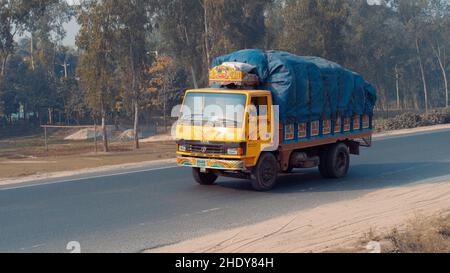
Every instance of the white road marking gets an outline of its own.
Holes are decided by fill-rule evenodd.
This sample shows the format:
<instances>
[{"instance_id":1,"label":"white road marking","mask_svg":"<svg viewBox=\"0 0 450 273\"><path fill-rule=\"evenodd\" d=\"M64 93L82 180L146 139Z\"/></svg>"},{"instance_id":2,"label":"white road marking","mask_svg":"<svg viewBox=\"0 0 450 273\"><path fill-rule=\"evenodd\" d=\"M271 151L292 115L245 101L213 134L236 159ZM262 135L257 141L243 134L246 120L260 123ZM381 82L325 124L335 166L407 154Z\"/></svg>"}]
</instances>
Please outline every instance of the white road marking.
<instances>
[{"instance_id":1,"label":"white road marking","mask_svg":"<svg viewBox=\"0 0 450 273\"><path fill-rule=\"evenodd\" d=\"M101 175L78 178L63 180L51 182L44 182L40 183L37 180L37 184L25 185L12 187L0 188L0 191L10 190L17 189L33 187L49 185L61 183L72 182L77 181L94 179L101 178L117 176L132 174L139 173L169 169L178 168L178 166L164 166L166 167L161 167L142 170L135 171L123 172L118 173Z\"/></svg>"},{"instance_id":2,"label":"white road marking","mask_svg":"<svg viewBox=\"0 0 450 273\"><path fill-rule=\"evenodd\" d=\"M25 251L27 250L34 249L45 246L47 244L37 244L35 245L34 245L30 247L28 247L20 248L21 251Z\"/></svg>"},{"instance_id":3,"label":"white road marking","mask_svg":"<svg viewBox=\"0 0 450 273\"><path fill-rule=\"evenodd\" d=\"M210 209L202 210L200 213L202 214L216 211L222 209L220 208L214 208Z\"/></svg>"},{"instance_id":4,"label":"white road marking","mask_svg":"<svg viewBox=\"0 0 450 273\"><path fill-rule=\"evenodd\" d=\"M1 163L4 164L46 164L50 163L53 164L58 162L56 161L5 161Z\"/></svg>"},{"instance_id":5,"label":"white road marking","mask_svg":"<svg viewBox=\"0 0 450 273\"><path fill-rule=\"evenodd\" d=\"M195 215L199 215L208 213L220 210L223 208L213 208L211 209L207 209L200 211L198 211L190 213L185 213L180 216L184 217L189 217Z\"/></svg>"},{"instance_id":6,"label":"white road marking","mask_svg":"<svg viewBox=\"0 0 450 273\"><path fill-rule=\"evenodd\" d=\"M378 140L380 141L385 140L401 138L405 138L413 136L422 136L424 135L438 133L449 132L450 130L449 128L436 128L434 129L421 131L411 132L407 132L399 134L384 134L380 135L374 134L372 138L374 142Z\"/></svg>"}]
</instances>

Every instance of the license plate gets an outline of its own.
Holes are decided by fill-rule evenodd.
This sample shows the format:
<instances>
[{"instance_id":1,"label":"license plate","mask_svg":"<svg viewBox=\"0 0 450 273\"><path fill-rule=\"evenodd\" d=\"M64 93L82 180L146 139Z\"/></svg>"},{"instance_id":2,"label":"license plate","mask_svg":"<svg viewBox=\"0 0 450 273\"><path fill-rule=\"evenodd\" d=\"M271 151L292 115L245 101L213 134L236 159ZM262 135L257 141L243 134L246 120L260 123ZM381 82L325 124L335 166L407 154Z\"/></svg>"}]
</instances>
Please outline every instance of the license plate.
<instances>
[{"instance_id":1,"label":"license plate","mask_svg":"<svg viewBox=\"0 0 450 273\"><path fill-rule=\"evenodd\" d=\"M206 160L197 160L197 167L206 167Z\"/></svg>"}]
</instances>

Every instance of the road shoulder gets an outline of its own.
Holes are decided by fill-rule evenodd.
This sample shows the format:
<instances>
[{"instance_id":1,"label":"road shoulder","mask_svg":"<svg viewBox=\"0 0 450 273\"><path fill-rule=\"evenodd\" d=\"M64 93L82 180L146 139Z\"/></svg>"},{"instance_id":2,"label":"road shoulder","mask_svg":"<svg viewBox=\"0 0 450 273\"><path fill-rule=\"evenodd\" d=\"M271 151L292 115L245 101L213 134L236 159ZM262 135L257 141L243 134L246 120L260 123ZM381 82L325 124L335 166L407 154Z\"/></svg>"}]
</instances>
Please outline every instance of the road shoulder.
<instances>
[{"instance_id":1,"label":"road shoulder","mask_svg":"<svg viewBox=\"0 0 450 273\"><path fill-rule=\"evenodd\" d=\"M404 129L389 131L380 133L376 133L372 136L376 139L377 138L381 138L393 136L401 136L420 133L437 131L442 130L450 129L450 124L444 124L440 125L437 125L421 127L414 128L408 129Z\"/></svg>"},{"instance_id":2,"label":"road shoulder","mask_svg":"<svg viewBox=\"0 0 450 273\"><path fill-rule=\"evenodd\" d=\"M268 252L272 253L327 252L339 249L352 249L365 234L375 232L385 233L395 227L400 228L410 219L419 215L431 215L439 212L445 208L450 209L450 176L444 177L408 186L382 189L367 194L357 199L342 201L321 206L309 210L301 211L255 224L225 231L190 240L172 245L145 251L146 252L177 252L190 253L217 252L222 253L226 252L251 253Z\"/></svg>"},{"instance_id":3,"label":"road shoulder","mask_svg":"<svg viewBox=\"0 0 450 273\"><path fill-rule=\"evenodd\" d=\"M59 179L77 176L80 175L96 175L105 173L118 172L123 172L132 171L138 169L147 169L170 166L170 165L175 164L175 159L165 159L163 160L157 160L147 161L136 163L131 163L115 165L84 169L71 171L44 173L23 177L17 178L12 178L0 179L0 187L15 185L25 184L31 182L37 182L52 179Z\"/></svg>"}]
</instances>

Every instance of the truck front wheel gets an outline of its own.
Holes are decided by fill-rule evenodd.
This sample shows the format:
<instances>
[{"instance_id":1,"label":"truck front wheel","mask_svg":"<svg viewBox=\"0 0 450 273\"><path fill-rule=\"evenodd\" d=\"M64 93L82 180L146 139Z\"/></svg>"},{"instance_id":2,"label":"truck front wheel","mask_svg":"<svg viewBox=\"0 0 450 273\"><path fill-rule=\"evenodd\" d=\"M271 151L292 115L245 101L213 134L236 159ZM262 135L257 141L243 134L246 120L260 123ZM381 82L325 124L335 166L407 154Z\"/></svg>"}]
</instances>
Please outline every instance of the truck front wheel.
<instances>
[{"instance_id":1,"label":"truck front wheel","mask_svg":"<svg viewBox=\"0 0 450 273\"><path fill-rule=\"evenodd\" d=\"M338 143L327 147L322 153L320 157L320 163L319 168L321 175L325 178L341 178L346 176L348 172L349 168L350 160L350 155L348 147L343 143Z\"/></svg>"},{"instance_id":2,"label":"truck front wheel","mask_svg":"<svg viewBox=\"0 0 450 273\"><path fill-rule=\"evenodd\" d=\"M202 173L199 168L193 168L193 176L196 182L200 184L201 185L213 185L216 181L218 178L219 177L215 174L210 172L208 173Z\"/></svg>"},{"instance_id":3,"label":"truck front wheel","mask_svg":"<svg viewBox=\"0 0 450 273\"><path fill-rule=\"evenodd\" d=\"M278 163L276 157L271 153L262 153L258 162L258 163L252 172L251 179L252 186L255 190L260 191L269 191L275 186L277 178L278 172Z\"/></svg>"}]
</instances>

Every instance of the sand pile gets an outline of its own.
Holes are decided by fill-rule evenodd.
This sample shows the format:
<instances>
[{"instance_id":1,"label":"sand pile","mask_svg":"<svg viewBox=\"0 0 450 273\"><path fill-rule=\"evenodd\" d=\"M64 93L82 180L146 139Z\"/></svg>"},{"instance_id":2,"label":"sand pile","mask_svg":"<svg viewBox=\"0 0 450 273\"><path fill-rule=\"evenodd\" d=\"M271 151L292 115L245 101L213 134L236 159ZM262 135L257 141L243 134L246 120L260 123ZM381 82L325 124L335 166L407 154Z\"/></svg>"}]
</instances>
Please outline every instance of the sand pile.
<instances>
[{"instance_id":1,"label":"sand pile","mask_svg":"<svg viewBox=\"0 0 450 273\"><path fill-rule=\"evenodd\" d=\"M101 138L102 137L102 133L100 127L95 133L95 130L91 128L86 128L88 129L82 129L66 137L65 136L65 140L85 140L94 139L96 134L97 138Z\"/></svg>"},{"instance_id":2,"label":"sand pile","mask_svg":"<svg viewBox=\"0 0 450 273\"><path fill-rule=\"evenodd\" d=\"M174 139L170 133L168 134L164 134L152 136L141 140L141 142L145 143L156 142L169 141L173 141Z\"/></svg>"},{"instance_id":3,"label":"sand pile","mask_svg":"<svg viewBox=\"0 0 450 273\"><path fill-rule=\"evenodd\" d=\"M128 129L130 130L126 130L123 132L118 136L118 140L123 141L129 141L134 140L134 130L132 129ZM142 138L142 134L140 133L138 133L138 137L141 138Z\"/></svg>"}]
</instances>

